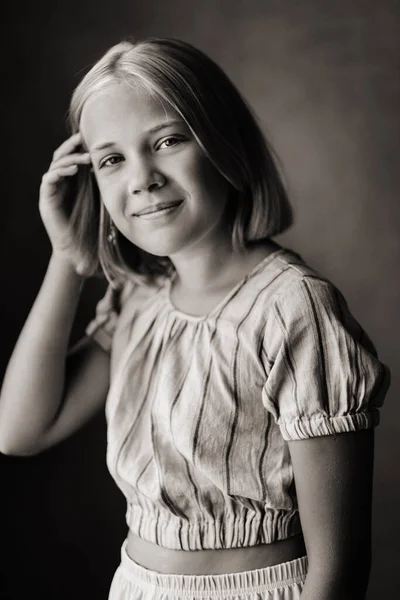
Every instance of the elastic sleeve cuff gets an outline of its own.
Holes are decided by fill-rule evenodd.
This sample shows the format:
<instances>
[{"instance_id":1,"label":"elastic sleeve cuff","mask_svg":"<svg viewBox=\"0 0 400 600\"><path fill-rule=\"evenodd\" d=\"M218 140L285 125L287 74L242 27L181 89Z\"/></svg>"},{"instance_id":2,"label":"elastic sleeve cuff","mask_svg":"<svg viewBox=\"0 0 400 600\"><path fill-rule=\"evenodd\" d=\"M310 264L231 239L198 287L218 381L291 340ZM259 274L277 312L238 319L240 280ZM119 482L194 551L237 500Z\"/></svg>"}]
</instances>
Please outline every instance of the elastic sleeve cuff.
<instances>
[{"instance_id":1,"label":"elastic sleeve cuff","mask_svg":"<svg viewBox=\"0 0 400 600\"><path fill-rule=\"evenodd\" d=\"M278 421L282 436L287 441L291 441L327 435L349 432L376 427L379 423L380 414L378 408L372 408L371 410L350 415L332 417L328 417L324 415L314 417L310 419L303 419L299 418L289 422Z\"/></svg>"}]
</instances>

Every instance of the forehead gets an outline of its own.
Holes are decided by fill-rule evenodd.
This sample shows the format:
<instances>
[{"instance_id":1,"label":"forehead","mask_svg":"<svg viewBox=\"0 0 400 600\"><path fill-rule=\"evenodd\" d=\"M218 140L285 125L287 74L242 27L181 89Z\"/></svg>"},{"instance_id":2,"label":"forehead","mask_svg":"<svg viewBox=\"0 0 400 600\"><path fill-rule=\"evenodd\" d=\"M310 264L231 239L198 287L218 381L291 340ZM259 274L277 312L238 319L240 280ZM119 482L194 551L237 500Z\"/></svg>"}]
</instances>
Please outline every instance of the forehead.
<instances>
[{"instance_id":1,"label":"forehead","mask_svg":"<svg viewBox=\"0 0 400 600\"><path fill-rule=\"evenodd\" d=\"M163 121L181 118L172 106L153 95L142 87L132 87L125 83L111 83L99 91L94 93L86 102L82 111L80 126L83 137L89 147L99 141L115 141L114 137L120 138L125 132L140 135Z\"/></svg>"}]
</instances>

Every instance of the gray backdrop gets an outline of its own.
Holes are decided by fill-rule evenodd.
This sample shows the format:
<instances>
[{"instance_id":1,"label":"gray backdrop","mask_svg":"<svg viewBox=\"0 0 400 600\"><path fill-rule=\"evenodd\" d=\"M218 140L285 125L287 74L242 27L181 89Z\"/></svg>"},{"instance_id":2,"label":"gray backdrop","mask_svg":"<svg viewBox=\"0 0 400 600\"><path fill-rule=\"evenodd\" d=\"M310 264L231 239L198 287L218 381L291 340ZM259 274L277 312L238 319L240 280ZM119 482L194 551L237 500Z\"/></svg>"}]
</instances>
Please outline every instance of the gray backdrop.
<instances>
[{"instance_id":1,"label":"gray backdrop","mask_svg":"<svg viewBox=\"0 0 400 600\"><path fill-rule=\"evenodd\" d=\"M400 495L397 459L399 455L399 379L397 369L399 355L400 259L400 215L398 170L400 130L399 102L400 4L394 0L371 1L325 0L197 0L76 1L32 3L28 6L8 5L3 18L3 113L4 117L1 238L3 259L1 364L3 369L43 277L50 249L36 208L41 174L46 170L53 151L66 135L65 118L70 94L87 67L110 46L124 37L176 36L202 48L224 68L251 103L282 160L288 186L296 212L296 225L278 241L300 252L314 266L334 281L345 295L354 314L373 338L382 359L392 368L392 386L377 428L373 536L373 565L368 600L395 598L398 578L400 525L398 514ZM124 535L124 500L105 470L105 421L100 417L71 439L39 457L25 459L1 456L3 551L0 597L14 600L26 597L27 591L43 598L105 598ZM78 338L105 286L100 282L91 282L84 294L73 335Z\"/></svg>"}]
</instances>

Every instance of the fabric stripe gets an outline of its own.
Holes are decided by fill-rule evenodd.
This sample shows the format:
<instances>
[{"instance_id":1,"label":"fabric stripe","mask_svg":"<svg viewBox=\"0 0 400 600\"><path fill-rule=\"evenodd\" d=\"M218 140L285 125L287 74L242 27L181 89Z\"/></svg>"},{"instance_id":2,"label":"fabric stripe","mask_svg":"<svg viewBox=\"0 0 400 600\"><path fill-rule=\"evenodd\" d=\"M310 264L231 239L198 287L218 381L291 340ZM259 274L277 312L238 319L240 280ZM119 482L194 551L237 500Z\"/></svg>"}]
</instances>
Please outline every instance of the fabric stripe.
<instances>
[{"instance_id":1,"label":"fabric stripe","mask_svg":"<svg viewBox=\"0 0 400 600\"><path fill-rule=\"evenodd\" d=\"M225 457L226 479L226 483L227 493L230 494L231 484L231 477L230 456L235 438L238 420L239 412L238 379L238 370L237 361L239 350L239 333L241 329L252 314L255 306L256 306L259 299L265 292L286 270L283 270L259 291L249 306L246 313L238 324L236 329L235 336L237 343L234 354L233 381L233 396L235 408L234 414L231 427L231 434L228 443Z\"/></svg>"},{"instance_id":2,"label":"fabric stripe","mask_svg":"<svg viewBox=\"0 0 400 600\"><path fill-rule=\"evenodd\" d=\"M238 386L237 379L237 368L238 342L235 350L235 354L233 372L233 390L234 412L232 422L230 428L231 431L226 450L225 455L225 466L226 474L225 472L226 484L226 491L229 496L231 493L231 487L230 464L230 453L232 448L234 437L236 433L236 428L238 420L238 405L239 403L237 391Z\"/></svg>"},{"instance_id":3,"label":"fabric stripe","mask_svg":"<svg viewBox=\"0 0 400 600\"><path fill-rule=\"evenodd\" d=\"M147 382L145 395L143 395L143 399L140 405L137 413L127 434L122 442L115 460L117 469L118 467L119 461L123 451L132 433L136 427L141 416L143 410L147 402L147 398L151 384L151 378Z\"/></svg>"},{"instance_id":4,"label":"fabric stripe","mask_svg":"<svg viewBox=\"0 0 400 600\"><path fill-rule=\"evenodd\" d=\"M263 447L259 458L258 475L260 483L262 497L265 499L267 494L267 485L266 470L263 468L266 455L268 450L272 451L272 449L269 445L269 437L270 431L272 424L271 420L267 420L267 426L265 434L265 439Z\"/></svg>"},{"instance_id":5,"label":"fabric stripe","mask_svg":"<svg viewBox=\"0 0 400 600\"><path fill-rule=\"evenodd\" d=\"M298 414L301 415L302 413L302 408L299 404L298 393L298 387L295 368L293 359L290 352L290 346L287 340L287 332L284 320L282 315L277 305L276 305L275 309L277 317L284 335L284 342L283 346L284 350L282 358L286 364L286 368L291 378L293 386L293 398L296 405Z\"/></svg>"},{"instance_id":6,"label":"fabric stripe","mask_svg":"<svg viewBox=\"0 0 400 600\"><path fill-rule=\"evenodd\" d=\"M108 430L107 463L112 475L127 498L127 524L134 533L149 541L171 549L190 550L228 548L268 543L294 535L301 530L287 441L362 429L377 425L377 407L381 404L389 382L388 370L375 356L372 344L350 312L343 297L329 281L322 278L290 251L282 250L260 263L210 314L200 318L180 312L169 301L167 281L156 290L139 285L122 295L119 315L108 297L99 308L94 328L112 340L113 378L107 405Z\"/></svg>"},{"instance_id":7,"label":"fabric stripe","mask_svg":"<svg viewBox=\"0 0 400 600\"><path fill-rule=\"evenodd\" d=\"M203 414L205 409L206 393L210 377L212 365L212 360L213 354L211 353L209 362L209 366L206 375L205 382L200 402L200 407L199 414L197 420L194 434L193 439L193 444L192 461L195 466L196 459L196 454L198 446L200 428ZM217 328L218 322L221 317L221 312L217 317L215 326L210 338L209 345L210 350L214 339L217 333Z\"/></svg>"},{"instance_id":8,"label":"fabric stripe","mask_svg":"<svg viewBox=\"0 0 400 600\"><path fill-rule=\"evenodd\" d=\"M161 480L159 482L160 497L164 504L164 506L170 510L172 514L183 519L187 518L185 514L177 507L176 503L173 502L169 496ZM151 432L153 444L153 447L157 447L156 439L154 433L154 423L152 423L151 428Z\"/></svg>"},{"instance_id":9,"label":"fabric stripe","mask_svg":"<svg viewBox=\"0 0 400 600\"><path fill-rule=\"evenodd\" d=\"M180 400L183 386L190 369L190 361L188 361L186 370L185 375L182 379L180 387L178 388L172 403L170 411L170 429L172 432L172 419L174 410L179 400ZM193 492L199 511L202 512L201 504L199 498L199 492L197 487L190 472L190 468L188 460L181 454L183 461L184 459L187 476L192 487Z\"/></svg>"},{"instance_id":10,"label":"fabric stripe","mask_svg":"<svg viewBox=\"0 0 400 600\"><path fill-rule=\"evenodd\" d=\"M309 280L308 282L306 278L304 280L305 288L314 318L313 323L317 336L317 344L319 351L319 358L318 365L320 369L320 389L322 393L321 401L326 414L330 414L329 407L329 395L327 387L326 370L325 359L326 361L325 352L325 347L322 336L320 322L321 314L317 309Z\"/></svg>"}]
</instances>

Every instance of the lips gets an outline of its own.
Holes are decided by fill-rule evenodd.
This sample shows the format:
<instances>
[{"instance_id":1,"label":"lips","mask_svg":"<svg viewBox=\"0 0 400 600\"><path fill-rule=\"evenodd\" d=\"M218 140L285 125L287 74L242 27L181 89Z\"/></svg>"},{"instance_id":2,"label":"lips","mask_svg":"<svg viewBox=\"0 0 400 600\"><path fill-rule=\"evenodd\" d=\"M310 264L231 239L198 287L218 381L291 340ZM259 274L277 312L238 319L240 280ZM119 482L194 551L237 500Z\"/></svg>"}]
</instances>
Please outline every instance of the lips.
<instances>
[{"instance_id":1,"label":"lips","mask_svg":"<svg viewBox=\"0 0 400 600\"><path fill-rule=\"evenodd\" d=\"M182 199L177 201L167 202L158 203L154 205L146 207L146 208L133 214L133 216L139 216L154 213L160 211L160 210L176 206L182 203Z\"/></svg>"}]
</instances>

